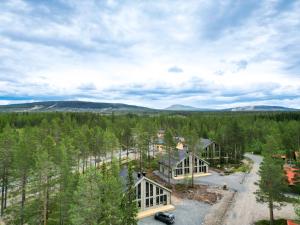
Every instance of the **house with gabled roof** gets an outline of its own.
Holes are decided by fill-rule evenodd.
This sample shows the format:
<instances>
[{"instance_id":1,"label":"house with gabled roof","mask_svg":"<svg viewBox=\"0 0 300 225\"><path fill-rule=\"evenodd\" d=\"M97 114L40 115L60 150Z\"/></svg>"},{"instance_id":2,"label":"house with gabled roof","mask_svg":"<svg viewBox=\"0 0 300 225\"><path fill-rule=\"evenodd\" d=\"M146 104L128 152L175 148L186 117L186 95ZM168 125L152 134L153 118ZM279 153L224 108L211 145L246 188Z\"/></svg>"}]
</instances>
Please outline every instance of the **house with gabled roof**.
<instances>
[{"instance_id":1,"label":"house with gabled roof","mask_svg":"<svg viewBox=\"0 0 300 225\"><path fill-rule=\"evenodd\" d=\"M135 185L136 197L136 201L139 212L144 212L150 209L152 213L156 209L161 209L159 208L168 209L174 209L174 206L171 205L171 195L172 191L171 190L156 182L147 177L145 173L138 173L134 172L133 174ZM126 184L126 180L128 176L128 172L127 168L123 168L120 174L120 175L124 180L124 185Z\"/></svg>"},{"instance_id":2,"label":"house with gabled roof","mask_svg":"<svg viewBox=\"0 0 300 225\"><path fill-rule=\"evenodd\" d=\"M211 163L219 162L224 161L228 162L228 155L223 153L221 149L221 146L214 141L206 138L200 138L199 145L200 157Z\"/></svg>"},{"instance_id":3,"label":"house with gabled roof","mask_svg":"<svg viewBox=\"0 0 300 225\"><path fill-rule=\"evenodd\" d=\"M163 155L161 159L159 161L159 172L163 175L167 177L168 177L170 173L170 178L175 179L179 179L192 175L192 171L194 171L194 176L204 175L208 175L209 163L203 159L198 155L193 153L186 150L179 150L177 151L173 151L170 156L170 158L168 154ZM194 159L194 164L193 162Z\"/></svg>"},{"instance_id":4,"label":"house with gabled roof","mask_svg":"<svg viewBox=\"0 0 300 225\"><path fill-rule=\"evenodd\" d=\"M163 152L165 149L165 145L164 140L163 138L159 138L155 141L154 146L155 150L158 152Z\"/></svg>"}]
</instances>

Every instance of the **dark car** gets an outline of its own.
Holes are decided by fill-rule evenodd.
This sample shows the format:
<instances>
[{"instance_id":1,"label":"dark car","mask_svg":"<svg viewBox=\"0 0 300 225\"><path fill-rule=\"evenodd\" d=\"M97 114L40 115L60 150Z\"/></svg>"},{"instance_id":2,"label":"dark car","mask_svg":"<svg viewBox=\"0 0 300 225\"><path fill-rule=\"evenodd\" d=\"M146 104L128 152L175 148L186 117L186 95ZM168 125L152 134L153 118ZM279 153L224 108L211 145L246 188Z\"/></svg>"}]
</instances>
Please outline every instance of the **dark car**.
<instances>
[{"instance_id":1,"label":"dark car","mask_svg":"<svg viewBox=\"0 0 300 225\"><path fill-rule=\"evenodd\" d=\"M175 221L175 216L173 214L169 213L161 212L157 212L159 213L156 213L154 217L155 219L165 223L168 224L173 224Z\"/></svg>"}]
</instances>

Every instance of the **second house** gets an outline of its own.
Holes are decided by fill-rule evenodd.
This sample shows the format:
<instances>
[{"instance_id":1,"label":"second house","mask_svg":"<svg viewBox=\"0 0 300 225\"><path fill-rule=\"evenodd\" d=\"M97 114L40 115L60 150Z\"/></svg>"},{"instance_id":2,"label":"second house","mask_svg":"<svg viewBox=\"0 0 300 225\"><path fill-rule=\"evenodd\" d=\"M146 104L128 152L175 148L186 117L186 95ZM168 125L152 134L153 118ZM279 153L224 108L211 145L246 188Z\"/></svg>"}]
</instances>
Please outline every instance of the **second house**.
<instances>
[{"instance_id":1,"label":"second house","mask_svg":"<svg viewBox=\"0 0 300 225\"><path fill-rule=\"evenodd\" d=\"M175 179L179 179L188 176L192 175L192 171L193 171L195 176L205 175L209 173L208 172L209 163L204 160L197 155L192 153L185 150L181 150L171 153L170 158L168 154L163 155L159 162L159 169L160 173L167 177L170 172L170 178ZM194 159L194 164L193 162Z\"/></svg>"}]
</instances>

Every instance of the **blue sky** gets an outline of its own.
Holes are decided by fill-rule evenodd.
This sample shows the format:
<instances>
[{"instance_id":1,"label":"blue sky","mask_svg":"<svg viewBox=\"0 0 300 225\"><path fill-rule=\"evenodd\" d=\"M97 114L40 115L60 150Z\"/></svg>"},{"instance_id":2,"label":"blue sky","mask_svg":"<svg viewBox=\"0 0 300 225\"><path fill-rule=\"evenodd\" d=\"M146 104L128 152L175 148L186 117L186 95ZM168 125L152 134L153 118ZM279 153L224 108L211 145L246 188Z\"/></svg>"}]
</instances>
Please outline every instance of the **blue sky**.
<instances>
[{"instance_id":1,"label":"blue sky","mask_svg":"<svg viewBox=\"0 0 300 225\"><path fill-rule=\"evenodd\" d=\"M205 108L222 108L238 106L266 104L300 108L300 1L292 0L184 0L147 1L85 0L1 0L0 5L0 104L50 100L81 100L103 102L120 102L158 108L163 108L173 104L183 104Z\"/></svg>"}]
</instances>

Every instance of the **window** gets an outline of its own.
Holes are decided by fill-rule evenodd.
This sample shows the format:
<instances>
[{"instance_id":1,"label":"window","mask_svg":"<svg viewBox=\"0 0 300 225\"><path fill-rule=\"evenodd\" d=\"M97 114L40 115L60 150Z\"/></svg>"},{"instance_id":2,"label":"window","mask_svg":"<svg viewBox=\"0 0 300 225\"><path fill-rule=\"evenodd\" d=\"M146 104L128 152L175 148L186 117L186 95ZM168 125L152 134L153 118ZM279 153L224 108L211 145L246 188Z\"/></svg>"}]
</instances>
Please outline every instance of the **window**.
<instances>
[{"instance_id":1,"label":"window","mask_svg":"<svg viewBox=\"0 0 300 225\"><path fill-rule=\"evenodd\" d=\"M176 177L178 175L182 175L183 173L183 171L181 167L180 169L176 169L175 172Z\"/></svg>"},{"instance_id":2,"label":"window","mask_svg":"<svg viewBox=\"0 0 300 225\"><path fill-rule=\"evenodd\" d=\"M180 162L177 166L175 170L175 176L182 175L183 173L182 164L184 163Z\"/></svg>"},{"instance_id":3,"label":"window","mask_svg":"<svg viewBox=\"0 0 300 225\"><path fill-rule=\"evenodd\" d=\"M146 182L146 197L149 197L149 184L150 183Z\"/></svg>"},{"instance_id":4,"label":"window","mask_svg":"<svg viewBox=\"0 0 300 225\"><path fill-rule=\"evenodd\" d=\"M152 207L154 203L153 197L154 195L154 190L155 186L153 184L146 181L145 183L146 189L146 207ZM160 191L156 189L156 192Z\"/></svg>"},{"instance_id":5,"label":"window","mask_svg":"<svg viewBox=\"0 0 300 225\"><path fill-rule=\"evenodd\" d=\"M137 199L141 199L141 184L140 182L137 186L137 194L136 192Z\"/></svg>"},{"instance_id":6,"label":"window","mask_svg":"<svg viewBox=\"0 0 300 225\"><path fill-rule=\"evenodd\" d=\"M167 196L166 192L161 188L157 187L155 188L159 189L159 191L157 195L156 196L156 205L166 205L167 203ZM150 203L151 205L151 202Z\"/></svg>"},{"instance_id":7,"label":"window","mask_svg":"<svg viewBox=\"0 0 300 225\"><path fill-rule=\"evenodd\" d=\"M184 159L184 172L185 174L189 174L190 172L190 170L189 165L190 167L189 162L189 155L188 157Z\"/></svg>"},{"instance_id":8,"label":"window","mask_svg":"<svg viewBox=\"0 0 300 225\"><path fill-rule=\"evenodd\" d=\"M184 159L184 165L185 167L189 166L189 157L188 157Z\"/></svg>"},{"instance_id":9,"label":"window","mask_svg":"<svg viewBox=\"0 0 300 225\"><path fill-rule=\"evenodd\" d=\"M198 172L206 173L207 172L206 169L206 164L201 160L199 160Z\"/></svg>"},{"instance_id":10,"label":"window","mask_svg":"<svg viewBox=\"0 0 300 225\"><path fill-rule=\"evenodd\" d=\"M141 183L139 183L136 188L136 196L137 206L140 210L141 206Z\"/></svg>"},{"instance_id":11,"label":"window","mask_svg":"<svg viewBox=\"0 0 300 225\"><path fill-rule=\"evenodd\" d=\"M153 196L153 184L150 184L150 196Z\"/></svg>"},{"instance_id":12,"label":"window","mask_svg":"<svg viewBox=\"0 0 300 225\"><path fill-rule=\"evenodd\" d=\"M167 195L163 195L163 204L166 205L167 203Z\"/></svg>"}]
</instances>

